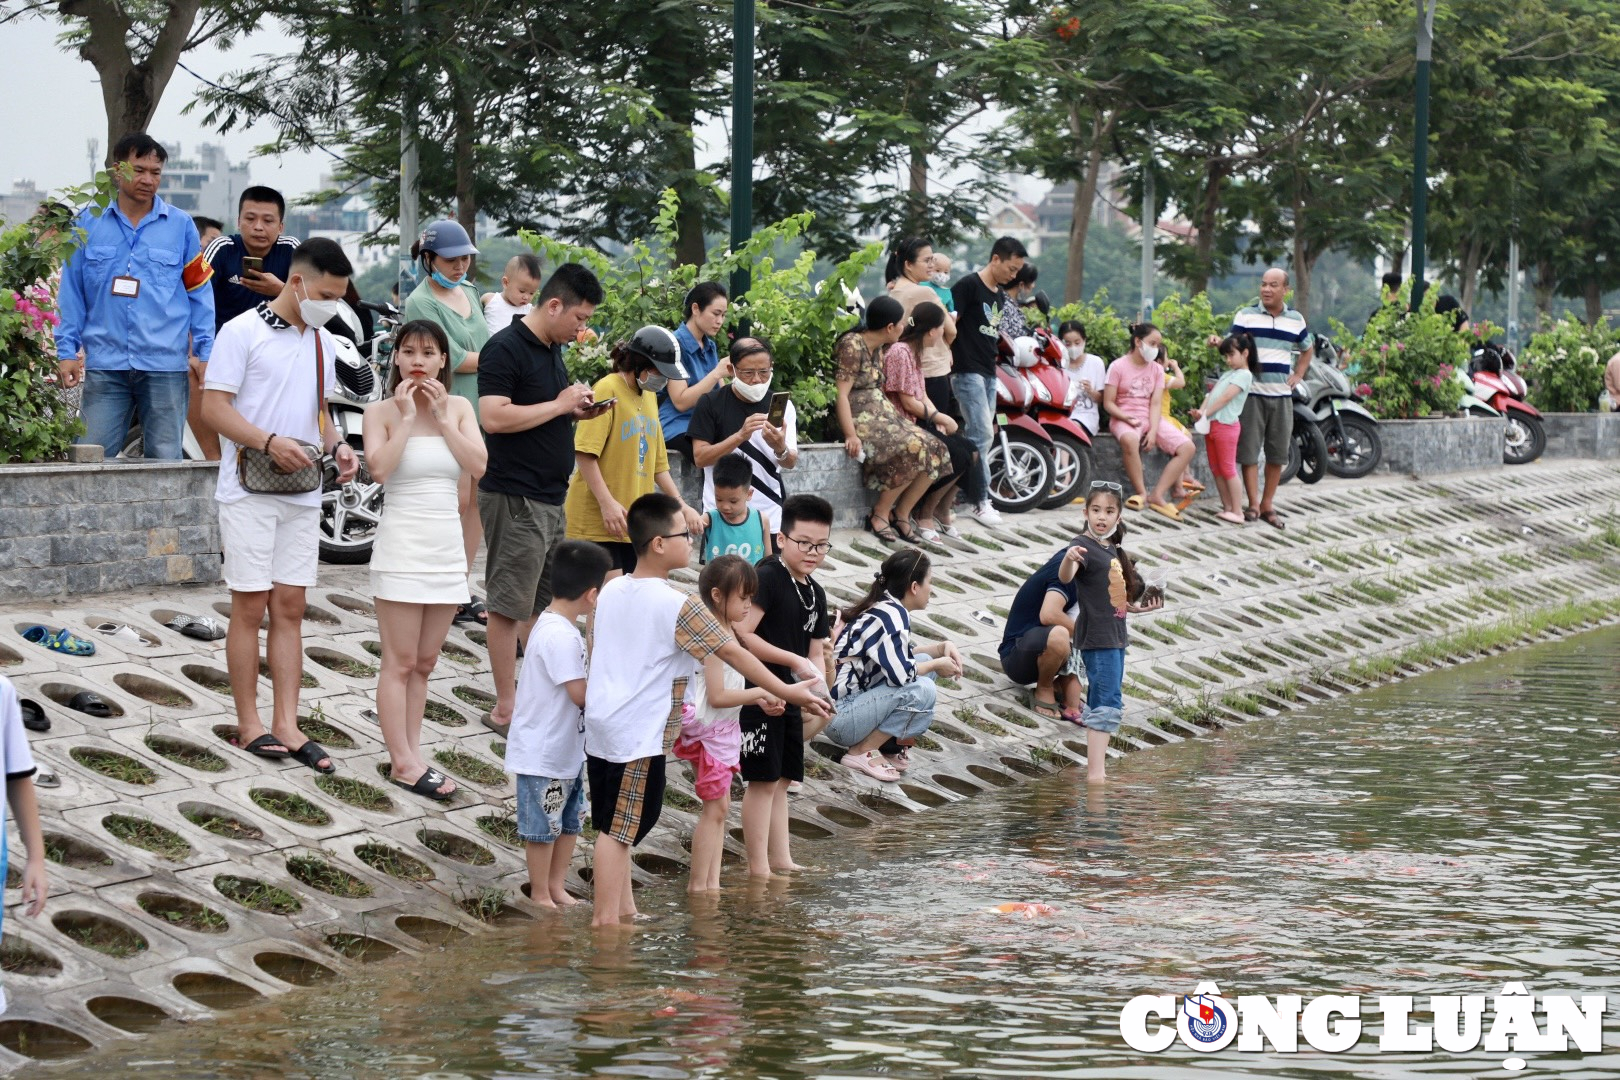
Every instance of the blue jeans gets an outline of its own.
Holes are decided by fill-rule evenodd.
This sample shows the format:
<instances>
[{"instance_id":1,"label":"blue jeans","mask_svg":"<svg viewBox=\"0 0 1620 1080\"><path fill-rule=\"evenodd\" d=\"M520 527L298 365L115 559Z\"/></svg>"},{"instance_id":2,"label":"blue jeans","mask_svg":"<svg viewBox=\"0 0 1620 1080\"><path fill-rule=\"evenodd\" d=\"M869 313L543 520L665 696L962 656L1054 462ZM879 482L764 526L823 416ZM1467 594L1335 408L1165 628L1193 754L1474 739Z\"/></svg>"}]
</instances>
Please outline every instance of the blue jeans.
<instances>
[{"instance_id":1,"label":"blue jeans","mask_svg":"<svg viewBox=\"0 0 1620 1080\"><path fill-rule=\"evenodd\" d=\"M977 447L979 453L976 465L968 471L966 485L968 499L976 504L988 498L989 484L989 455L995 430L995 407L996 381L993 375L959 372L952 375L952 386L963 416L963 435Z\"/></svg>"},{"instance_id":2,"label":"blue jeans","mask_svg":"<svg viewBox=\"0 0 1620 1080\"><path fill-rule=\"evenodd\" d=\"M518 837L527 843L551 844L564 835L578 835L581 831L584 809L585 779L583 768L576 777L567 779L551 778L520 774L516 776L517 824Z\"/></svg>"},{"instance_id":3,"label":"blue jeans","mask_svg":"<svg viewBox=\"0 0 1620 1080\"><path fill-rule=\"evenodd\" d=\"M1121 725L1123 701L1122 692L1126 651L1122 649L1082 649L1080 654L1087 676L1087 696L1083 714L1084 727L1107 733L1116 732Z\"/></svg>"},{"instance_id":4,"label":"blue jeans","mask_svg":"<svg viewBox=\"0 0 1620 1080\"><path fill-rule=\"evenodd\" d=\"M932 675L916 678L904 686L881 684L839 700L834 717L825 731L827 738L840 746L849 747L861 742L875 731L881 731L899 740L911 739L927 731L932 721L937 697L937 688Z\"/></svg>"},{"instance_id":5,"label":"blue jeans","mask_svg":"<svg viewBox=\"0 0 1620 1080\"><path fill-rule=\"evenodd\" d=\"M145 460L181 460L189 397L188 371L168 372L86 369L84 378L81 413L87 429L77 442L101 445L108 459L123 451L132 415L137 415L142 426Z\"/></svg>"}]
</instances>

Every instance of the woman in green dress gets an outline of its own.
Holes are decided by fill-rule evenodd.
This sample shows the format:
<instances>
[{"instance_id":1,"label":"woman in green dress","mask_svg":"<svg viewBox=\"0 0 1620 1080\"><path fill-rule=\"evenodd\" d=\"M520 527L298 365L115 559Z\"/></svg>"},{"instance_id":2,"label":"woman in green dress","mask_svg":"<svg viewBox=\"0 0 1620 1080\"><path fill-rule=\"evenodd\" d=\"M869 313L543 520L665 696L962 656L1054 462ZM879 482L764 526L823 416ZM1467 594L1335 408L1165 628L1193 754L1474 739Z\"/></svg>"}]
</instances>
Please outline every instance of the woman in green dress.
<instances>
[{"instance_id":1,"label":"woman in green dress","mask_svg":"<svg viewBox=\"0 0 1620 1080\"><path fill-rule=\"evenodd\" d=\"M435 323L445 331L450 343L450 368L453 373L452 392L470 401L477 417L478 399L478 356L490 334L475 285L468 279L473 257L478 252L463 226L452 220L441 220L428 225L411 251L421 267L421 281L407 298L402 312L406 321L421 319ZM463 471L459 487L459 508L470 588L471 569L483 536L474 486L467 472ZM457 610L457 621L487 622L484 605L474 589L471 602Z\"/></svg>"}]
</instances>

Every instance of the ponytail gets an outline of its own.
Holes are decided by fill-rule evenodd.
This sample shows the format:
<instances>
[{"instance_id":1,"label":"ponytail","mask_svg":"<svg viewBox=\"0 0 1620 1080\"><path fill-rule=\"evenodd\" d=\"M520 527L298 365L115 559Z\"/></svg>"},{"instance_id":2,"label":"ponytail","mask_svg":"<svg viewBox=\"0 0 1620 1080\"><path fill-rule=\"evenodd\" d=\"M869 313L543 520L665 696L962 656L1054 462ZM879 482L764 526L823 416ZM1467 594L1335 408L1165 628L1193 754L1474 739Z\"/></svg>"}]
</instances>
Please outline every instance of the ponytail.
<instances>
[{"instance_id":1,"label":"ponytail","mask_svg":"<svg viewBox=\"0 0 1620 1080\"><path fill-rule=\"evenodd\" d=\"M912 585L922 582L929 574L931 565L928 555L918 548L908 547L889 555L882 564L865 596L842 612L841 616L846 628L872 607L887 598L902 599Z\"/></svg>"},{"instance_id":2,"label":"ponytail","mask_svg":"<svg viewBox=\"0 0 1620 1080\"><path fill-rule=\"evenodd\" d=\"M1132 347L1151 334L1159 330L1156 325L1148 321L1130 324L1128 328Z\"/></svg>"},{"instance_id":3,"label":"ponytail","mask_svg":"<svg viewBox=\"0 0 1620 1080\"><path fill-rule=\"evenodd\" d=\"M1127 534L1127 527L1122 519L1114 531L1107 539L1115 548L1115 554L1119 562L1126 587L1127 601L1137 602L1145 591L1145 584L1135 568L1134 561L1121 546Z\"/></svg>"},{"instance_id":4,"label":"ponytail","mask_svg":"<svg viewBox=\"0 0 1620 1080\"><path fill-rule=\"evenodd\" d=\"M886 264L884 280L886 284L904 276L904 266L917 260L919 252L925 248L932 248L932 243L928 239L916 237L905 237L891 243L891 252Z\"/></svg>"},{"instance_id":5,"label":"ponytail","mask_svg":"<svg viewBox=\"0 0 1620 1080\"><path fill-rule=\"evenodd\" d=\"M1257 379L1261 372L1256 343L1252 335L1246 332L1226 336L1219 344L1218 352L1224 357L1235 351L1242 351L1246 356L1247 367Z\"/></svg>"}]
</instances>

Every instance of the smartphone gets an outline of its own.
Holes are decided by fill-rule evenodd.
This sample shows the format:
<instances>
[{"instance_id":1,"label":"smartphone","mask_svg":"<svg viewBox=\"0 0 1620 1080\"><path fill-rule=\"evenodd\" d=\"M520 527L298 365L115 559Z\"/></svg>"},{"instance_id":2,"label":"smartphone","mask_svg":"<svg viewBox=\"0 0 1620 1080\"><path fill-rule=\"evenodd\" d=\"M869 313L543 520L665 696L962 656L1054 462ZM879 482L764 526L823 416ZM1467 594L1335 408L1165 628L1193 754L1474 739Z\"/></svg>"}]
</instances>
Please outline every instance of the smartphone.
<instances>
[{"instance_id":1,"label":"smartphone","mask_svg":"<svg viewBox=\"0 0 1620 1080\"><path fill-rule=\"evenodd\" d=\"M790 392L778 392L773 394L771 404L767 418L768 423L777 428L782 427L785 419L785 412L790 399Z\"/></svg>"},{"instance_id":2,"label":"smartphone","mask_svg":"<svg viewBox=\"0 0 1620 1080\"><path fill-rule=\"evenodd\" d=\"M242 259L242 268L244 272L262 273L263 269L263 259L259 257L245 256Z\"/></svg>"},{"instance_id":3,"label":"smartphone","mask_svg":"<svg viewBox=\"0 0 1620 1080\"><path fill-rule=\"evenodd\" d=\"M599 416L612 409L616 403L616 398L610 398L603 401L594 402L583 407L582 411L584 418L593 418Z\"/></svg>"}]
</instances>

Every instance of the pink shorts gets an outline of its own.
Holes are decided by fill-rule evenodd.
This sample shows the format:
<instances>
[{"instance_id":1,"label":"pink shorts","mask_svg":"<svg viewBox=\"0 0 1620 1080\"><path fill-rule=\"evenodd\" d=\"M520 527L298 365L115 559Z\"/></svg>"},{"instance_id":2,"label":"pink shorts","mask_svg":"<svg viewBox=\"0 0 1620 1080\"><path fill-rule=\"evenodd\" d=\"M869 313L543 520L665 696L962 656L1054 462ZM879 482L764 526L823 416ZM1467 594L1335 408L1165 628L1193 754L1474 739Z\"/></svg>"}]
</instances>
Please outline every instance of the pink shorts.
<instances>
[{"instance_id":1,"label":"pink shorts","mask_svg":"<svg viewBox=\"0 0 1620 1080\"><path fill-rule=\"evenodd\" d=\"M1178 426L1161 416L1158 421L1156 432L1157 449L1172 456L1182 447L1190 444L1191 440ZM1124 423L1116 417L1110 419L1110 429L1121 446L1128 440L1133 440L1139 445L1144 433L1144 426Z\"/></svg>"},{"instance_id":2,"label":"pink shorts","mask_svg":"<svg viewBox=\"0 0 1620 1080\"><path fill-rule=\"evenodd\" d=\"M694 788L700 800L707 802L718 801L728 796L731 788L733 775L741 771L738 765L727 765L714 757L702 742L682 736L673 745L672 751L675 757L694 763Z\"/></svg>"},{"instance_id":3,"label":"pink shorts","mask_svg":"<svg viewBox=\"0 0 1620 1080\"><path fill-rule=\"evenodd\" d=\"M1212 474L1223 479L1237 476L1238 470L1236 456L1241 427L1241 423L1227 423L1211 420L1210 430L1205 437L1206 454Z\"/></svg>"}]
</instances>

